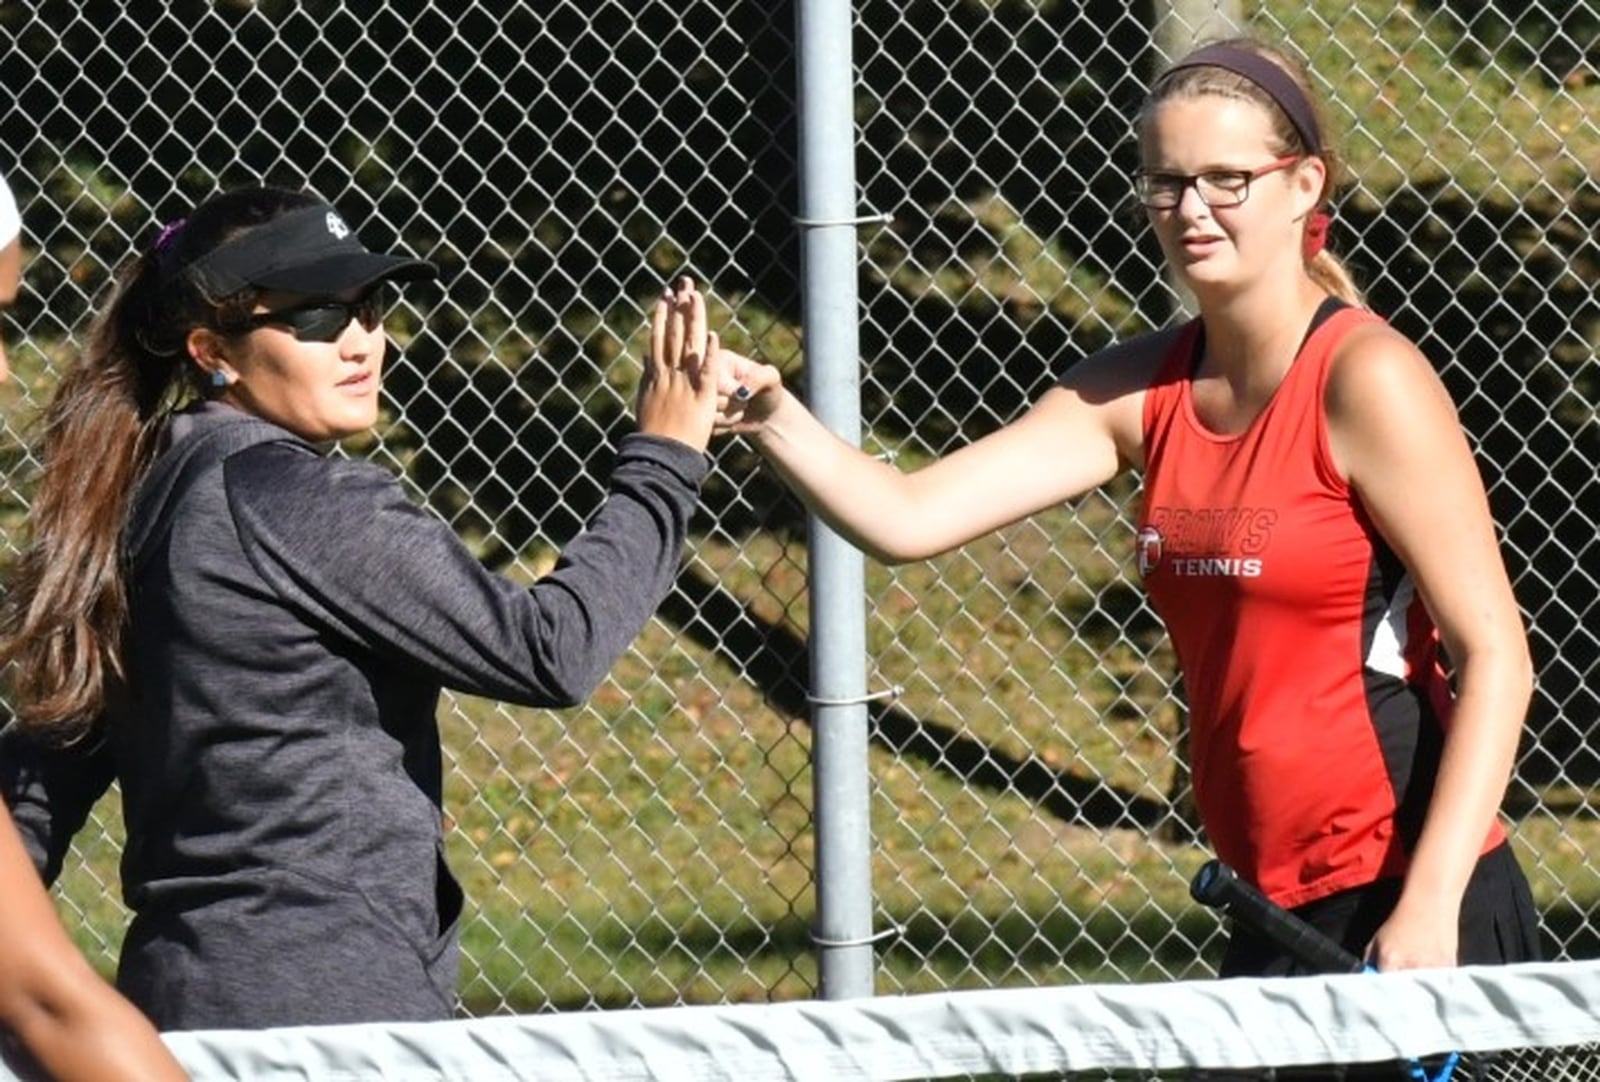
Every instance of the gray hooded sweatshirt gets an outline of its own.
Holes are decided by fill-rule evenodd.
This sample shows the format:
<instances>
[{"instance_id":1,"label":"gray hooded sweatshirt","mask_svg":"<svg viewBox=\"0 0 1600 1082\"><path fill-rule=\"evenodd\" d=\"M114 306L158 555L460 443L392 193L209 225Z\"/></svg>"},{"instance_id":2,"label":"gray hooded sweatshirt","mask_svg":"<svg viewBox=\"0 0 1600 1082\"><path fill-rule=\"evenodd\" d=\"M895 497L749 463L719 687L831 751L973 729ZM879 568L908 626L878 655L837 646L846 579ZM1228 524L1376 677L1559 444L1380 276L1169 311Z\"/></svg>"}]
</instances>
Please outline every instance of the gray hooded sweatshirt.
<instances>
[{"instance_id":1,"label":"gray hooded sweatshirt","mask_svg":"<svg viewBox=\"0 0 1600 1082\"><path fill-rule=\"evenodd\" d=\"M53 881L73 836L113 779L120 782L128 838L122 861L123 894L133 914L119 966L118 986L164 1030L447 1019L455 1006L462 893L443 861L441 751L435 714L441 688L532 706L566 707L584 701L639 632L674 581L706 456L669 439L632 434L621 441L606 502L550 573L528 588L486 571L444 522L412 505L393 475L372 465L327 455L287 431L215 403L175 418L170 443L136 493L125 537L130 607L127 701L109 709L96 736L66 750L43 747L10 727L0 735L0 784L41 874Z\"/></svg>"}]
</instances>

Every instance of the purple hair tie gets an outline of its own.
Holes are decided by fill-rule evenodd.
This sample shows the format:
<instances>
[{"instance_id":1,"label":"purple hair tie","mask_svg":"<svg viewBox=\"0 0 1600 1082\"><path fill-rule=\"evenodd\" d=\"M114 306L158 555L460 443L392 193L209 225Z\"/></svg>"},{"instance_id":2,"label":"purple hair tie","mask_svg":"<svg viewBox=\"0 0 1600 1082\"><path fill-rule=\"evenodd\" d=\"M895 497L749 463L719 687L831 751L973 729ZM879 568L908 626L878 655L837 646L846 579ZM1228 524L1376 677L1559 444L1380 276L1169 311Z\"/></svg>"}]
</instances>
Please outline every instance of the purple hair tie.
<instances>
[{"instance_id":1,"label":"purple hair tie","mask_svg":"<svg viewBox=\"0 0 1600 1082\"><path fill-rule=\"evenodd\" d=\"M173 236L186 224L187 218L178 218L164 225L154 243L153 248L158 253L163 251L168 246Z\"/></svg>"}]
</instances>

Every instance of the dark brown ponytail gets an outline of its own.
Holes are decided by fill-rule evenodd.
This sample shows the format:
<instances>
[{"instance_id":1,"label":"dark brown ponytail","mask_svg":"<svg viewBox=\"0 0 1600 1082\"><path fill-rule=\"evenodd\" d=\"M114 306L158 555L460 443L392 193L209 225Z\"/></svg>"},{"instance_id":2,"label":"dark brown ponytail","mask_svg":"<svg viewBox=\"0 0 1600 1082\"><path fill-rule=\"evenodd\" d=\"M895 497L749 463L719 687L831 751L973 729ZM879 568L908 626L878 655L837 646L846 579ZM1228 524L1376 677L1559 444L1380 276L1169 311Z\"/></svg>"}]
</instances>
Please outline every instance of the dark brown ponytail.
<instances>
[{"instance_id":1,"label":"dark brown ponytail","mask_svg":"<svg viewBox=\"0 0 1600 1082\"><path fill-rule=\"evenodd\" d=\"M284 212L317 202L312 196L275 189L247 189L219 195L161 232L150 249L123 268L89 330L86 349L64 373L40 420L42 436L37 452L42 468L29 512L29 546L8 571L5 598L0 604L0 668L5 670L12 709L18 724L64 742L80 737L100 719L109 699L124 682L122 649L128 613L121 541L134 491L157 454L169 415L201 393L200 373L187 355L186 336L196 326L224 326L227 313L251 309L254 292L211 297L183 271L190 262L231 238Z\"/></svg>"}]
</instances>

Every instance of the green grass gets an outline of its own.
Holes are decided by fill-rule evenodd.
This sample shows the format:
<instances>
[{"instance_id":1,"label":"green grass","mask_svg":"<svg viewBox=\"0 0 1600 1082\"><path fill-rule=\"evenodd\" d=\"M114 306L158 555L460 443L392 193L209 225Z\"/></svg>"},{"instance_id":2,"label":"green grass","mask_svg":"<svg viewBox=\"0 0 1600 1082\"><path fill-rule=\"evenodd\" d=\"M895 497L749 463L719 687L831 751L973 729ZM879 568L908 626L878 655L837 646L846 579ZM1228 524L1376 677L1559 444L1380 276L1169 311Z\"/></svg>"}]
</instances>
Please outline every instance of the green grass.
<instances>
[{"instance_id":1,"label":"green grass","mask_svg":"<svg viewBox=\"0 0 1600 1082\"><path fill-rule=\"evenodd\" d=\"M881 717L869 761L876 926L895 932L877 947L879 991L1199 975L1216 921L1187 900L1186 880L1205 855L1174 830L1137 828L1065 811L1088 792L1160 807L1178 782L1172 664L1165 642L1125 579L1128 540L1115 515L1124 489L1008 529L945 558L892 571L868 565L868 687L900 689ZM567 1006L798 998L815 994L811 733L804 710L692 635L654 623L586 709L555 713L456 699L445 710L449 855L469 894L463 993L475 1013ZM1600 79L1553 84L1511 64L1485 64L1437 5L1318 1L1261 5L1247 13L1258 27L1278 27L1307 54L1332 97L1348 160L1372 199L1405 185L1455 185L1470 199L1553 199L1573 190L1600 159ZM1590 915L1600 904L1600 873L1587 855L1600 850L1592 793L1545 794L1546 808L1518 819L1515 836L1552 934L1572 953L1597 953ZM975 211L1003 257L973 269L984 291L1028 305L1049 297L1061 318L1125 330L1132 316L1124 298L1021 227L1002 202ZM809 621L803 547L761 533L737 546L704 537L693 545L696 562L755 623L801 638ZM110 970L125 920L114 881L120 818L108 799L58 889L70 929L100 968ZM47 395L65 347L43 339L11 345L16 380L0 392L8 432ZM795 328L740 312L773 358L799 354ZM0 529L12 537L23 513L15 446L8 446ZM939 283L887 268L897 286L919 294ZM1055 278L1034 281L1013 268L1041 268ZM591 318L576 333L610 334ZM531 569L547 566L547 554L527 554Z\"/></svg>"},{"instance_id":2,"label":"green grass","mask_svg":"<svg viewBox=\"0 0 1600 1082\"><path fill-rule=\"evenodd\" d=\"M557 713L458 700L445 714L445 740L455 759L447 790L451 859L470 896L463 993L473 1013L520 1012L545 1008L800 998L815 994L818 974L808 931L815 911L809 728L729 670L726 662L656 624L587 710ZM1196 976L1208 971L1201 951L1217 922L1186 899L1187 880L1206 854L1129 828L1101 829L1054 815L1047 806L975 770L875 746L870 756L874 891L879 929L901 929L877 948L879 992ZM1054 596L1103 559L1084 545L1039 549L1040 537L1072 538L1074 516L1062 512L985 540L925 568L871 571L873 655L885 669L919 658L920 670L905 673L904 710L1021 767L1031 762L1062 778L1100 779L1156 801L1171 781L1172 757L1156 722L1095 723L1103 703L1074 704L1049 637L1068 633L1030 624L1053 617L1034 595ZM1556 927L1578 936L1574 914L1600 901L1600 874L1586 858L1600 843L1593 817L1540 813L1520 821L1516 838ZM115 843L87 831L84 856L61 886L76 937L109 968L124 916L101 886L112 881ZM773 608L771 569L795 562L796 552L767 537L737 550L704 544L698 550L754 612ZM1011 650L1036 635L1048 645L1019 655L1026 670L1013 681L994 680L986 652ZM947 639L894 635L893 626L944 629ZM1028 591L1004 586L1021 561L1028 567ZM790 599L787 617L804 625L804 595ZM118 830L113 801L100 809L111 832ZM978 676L961 667L961 656L974 649Z\"/></svg>"},{"instance_id":3,"label":"green grass","mask_svg":"<svg viewBox=\"0 0 1600 1082\"><path fill-rule=\"evenodd\" d=\"M1385 193L1401 185L1453 184L1470 196L1521 197L1540 188L1555 194L1570 192L1589 175L1600 154L1600 74L1578 64L1569 71L1546 71L1514 48L1517 43L1495 10L1512 10L1515 5L1475 5L1471 23L1464 23L1447 6L1382 0L1319 0L1304 6L1276 2L1248 6L1246 19L1268 38L1286 38L1306 55L1332 107L1335 142L1369 191ZM1581 44L1585 18L1592 36L1598 17L1572 13L1565 28Z\"/></svg>"}]
</instances>

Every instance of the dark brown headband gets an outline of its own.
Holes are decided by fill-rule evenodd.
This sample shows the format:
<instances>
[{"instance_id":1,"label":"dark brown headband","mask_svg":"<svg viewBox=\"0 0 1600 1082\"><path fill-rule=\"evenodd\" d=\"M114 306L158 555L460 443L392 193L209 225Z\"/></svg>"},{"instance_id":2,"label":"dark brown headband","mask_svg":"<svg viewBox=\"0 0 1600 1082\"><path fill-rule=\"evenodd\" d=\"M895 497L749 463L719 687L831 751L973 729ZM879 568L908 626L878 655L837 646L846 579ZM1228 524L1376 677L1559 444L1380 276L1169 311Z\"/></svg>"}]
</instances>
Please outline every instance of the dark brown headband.
<instances>
[{"instance_id":1,"label":"dark brown headband","mask_svg":"<svg viewBox=\"0 0 1600 1082\"><path fill-rule=\"evenodd\" d=\"M1310 154L1322 154L1322 142L1315 112L1306 94L1292 76L1276 63L1256 53L1225 45L1212 45L1200 49L1188 55L1167 71L1163 77L1185 69L1206 66L1218 67L1236 74L1255 84L1275 102L1294 126Z\"/></svg>"}]
</instances>

